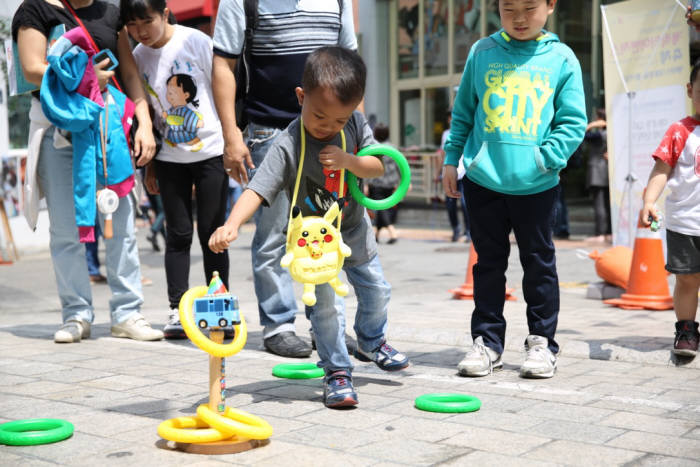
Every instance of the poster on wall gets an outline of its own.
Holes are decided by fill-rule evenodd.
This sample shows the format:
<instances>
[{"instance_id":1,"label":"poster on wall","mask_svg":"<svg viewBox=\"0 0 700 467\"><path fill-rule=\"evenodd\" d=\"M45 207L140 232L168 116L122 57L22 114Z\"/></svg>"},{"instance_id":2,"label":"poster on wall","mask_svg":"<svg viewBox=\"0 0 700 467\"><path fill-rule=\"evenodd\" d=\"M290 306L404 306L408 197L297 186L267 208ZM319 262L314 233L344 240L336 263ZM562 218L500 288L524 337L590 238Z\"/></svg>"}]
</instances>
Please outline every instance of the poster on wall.
<instances>
[{"instance_id":1,"label":"poster on wall","mask_svg":"<svg viewBox=\"0 0 700 467\"><path fill-rule=\"evenodd\" d=\"M689 108L685 85L689 74L689 39L684 6L675 0L630 0L601 7L603 36L603 55L608 134L610 194L614 245L632 246L636 233L637 218L642 205L642 194L654 162L651 156L671 123L686 116ZM658 203L663 210L663 197Z\"/></svg>"}]
</instances>

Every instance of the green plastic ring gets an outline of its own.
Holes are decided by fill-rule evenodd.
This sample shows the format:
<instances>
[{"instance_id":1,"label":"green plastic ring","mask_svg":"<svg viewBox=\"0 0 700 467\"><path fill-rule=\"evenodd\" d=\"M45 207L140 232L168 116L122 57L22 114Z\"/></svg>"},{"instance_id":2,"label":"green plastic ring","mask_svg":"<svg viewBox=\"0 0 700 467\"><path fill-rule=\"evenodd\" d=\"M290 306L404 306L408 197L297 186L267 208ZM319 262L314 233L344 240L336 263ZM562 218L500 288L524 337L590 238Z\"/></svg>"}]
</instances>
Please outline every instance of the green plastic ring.
<instances>
[{"instance_id":1,"label":"green plastic ring","mask_svg":"<svg viewBox=\"0 0 700 467\"><path fill-rule=\"evenodd\" d=\"M291 379L310 379L324 376L325 373L323 369L318 367L313 363L293 363L289 364L279 364L273 367L272 374L277 377Z\"/></svg>"},{"instance_id":2,"label":"green plastic ring","mask_svg":"<svg viewBox=\"0 0 700 467\"><path fill-rule=\"evenodd\" d=\"M398 188L387 198L380 200L374 200L368 197L359 189L357 179L355 175L348 171L347 176L348 189L355 200L360 204L369 209L376 210L382 210L391 208L400 202L406 194L410 185L410 168L407 160L402 153L392 146L381 144L366 146L356 156L382 155L391 157L397 164L400 174L400 182Z\"/></svg>"},{"instance_id":3,"label":"green plastic ring","mask_svg":"<svg viewBox=\"0 0 700 467\"><path fill-rule=\"evenodd\" d=\"M29 419L12 421L0 425L0 444L19 446L25 446L47 444L63 440L68 438L73 434L74 428L73 424L65 420L59 419L39 418L41 419Z\"/></svg>"},{"instance_id":4,"label":"green plastic ring","mask_svg":"<svg viewBox=\"0 0 700 467\"><path fill-rule=\"evenodd\" d=\"M420 396L415 399L415 407L421 410L433 412L446 413L463 413L476 411L480 409L481 405L481 401L477 397L464 394L448 393L433 393Z\"/></svg>"}]
</instances>

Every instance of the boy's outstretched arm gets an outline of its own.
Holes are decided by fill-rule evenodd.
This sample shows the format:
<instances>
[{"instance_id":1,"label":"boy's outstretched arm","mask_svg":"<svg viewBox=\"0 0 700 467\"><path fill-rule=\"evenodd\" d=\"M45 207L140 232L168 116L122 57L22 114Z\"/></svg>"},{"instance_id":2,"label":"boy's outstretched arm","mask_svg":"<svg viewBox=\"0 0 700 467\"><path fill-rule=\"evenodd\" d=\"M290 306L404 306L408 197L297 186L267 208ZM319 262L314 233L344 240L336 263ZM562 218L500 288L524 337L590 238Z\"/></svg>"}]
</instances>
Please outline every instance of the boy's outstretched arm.
<instances>
[{"instance_id":1,"label":"boy's outstretched arm","mask_svg":"<svg viewBox=\"0 0 700 467\"><path fill-rule=\"evenodd\" d=\"M228 249L230 243L237 239L240 226L253 216L253 215L262 203L263 199L259 194L250 189L246 189L235 203L231 213L223 226L219 227L211 236L208 243L210 249L215 253L220 253Z\"/></svg>"},{"instance_id":2,"label":"boy's outstretched arm","mask_svg":"<svg viewBox=\"0 0 700 467\"><path fill-rule=\"evenodd\" d=\"M653 220L658 221L658 214L655 204L664 189L670 173L673 167L662 161L657 158L655 164L650 174L648 183L643 196L643 205L640 222L643 226L648 227L651 223L649 216L653 217Z\"/></svg>"}]
</instances>

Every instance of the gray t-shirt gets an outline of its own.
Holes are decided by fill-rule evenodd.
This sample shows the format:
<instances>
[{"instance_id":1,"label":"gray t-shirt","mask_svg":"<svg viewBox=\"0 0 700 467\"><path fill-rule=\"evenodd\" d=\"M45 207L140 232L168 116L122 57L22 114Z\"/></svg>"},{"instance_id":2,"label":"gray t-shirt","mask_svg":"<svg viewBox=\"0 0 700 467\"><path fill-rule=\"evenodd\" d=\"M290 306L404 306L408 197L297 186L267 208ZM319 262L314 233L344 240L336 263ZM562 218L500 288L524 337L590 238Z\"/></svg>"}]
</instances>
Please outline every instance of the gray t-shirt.
<instances>
[{"instance_id":1,"label":"gray t-shirt","mask_svg":"<svg viewBox=\"0 0 700 467\"><path fill-rule=\"evenodd\" d=\"M270 204L280 192L284 193L291 202L301 153L300 119L296 117L284 131L277 136L248 186L263 198L266 205ZM323 142L315 139L307 132L306 137L306 150L296 203L301 209L304 216L323 216L327 210L338 197L340 171L330 171L323 168L318 159L321 149L328 145L335 145L342 148L341 135L337 135L330 141ZM377 247L370 221L365 208L355 201L350 194L345 183L345 203L341 228L343 240L352 250L352 254L344 263L352 266L365 263L376 255ZM363 115L356 111L344 127L346 142L346 152L353 154L370 144L376 144L369 126Z\"/></svg>"}]
</instances>

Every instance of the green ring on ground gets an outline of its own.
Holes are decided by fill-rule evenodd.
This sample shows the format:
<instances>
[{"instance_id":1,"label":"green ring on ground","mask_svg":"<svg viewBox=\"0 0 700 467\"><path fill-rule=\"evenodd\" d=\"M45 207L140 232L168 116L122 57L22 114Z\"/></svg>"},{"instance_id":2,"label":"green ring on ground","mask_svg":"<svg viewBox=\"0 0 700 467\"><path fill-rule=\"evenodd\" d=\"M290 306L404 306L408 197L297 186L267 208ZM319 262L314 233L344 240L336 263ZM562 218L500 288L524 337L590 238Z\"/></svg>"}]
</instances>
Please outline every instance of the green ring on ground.
<instances>
[{"instance_id":1,"label":"green ring on ground","mask_svg":"<svg viewBox=\"0 0 700 467\"><path fill-rule=\"evenodd\" d=\"M477 397L464 394L450 393L431 393L420 396L415 399L415 407L421 410L433 412L446 413L463 413L476 411L480 409L481 405L481 401Z\"/></svg>"},{"instance_id":2,"label":"green ring on ground","mask_svg":"<svg viewBox=\"0 0 700 467\"><path fill-rule=\"evenodd\" d=\"M25 446L47 444L63 440L68 438L73 434L74 428L73 424L65 420L59 419L40 418L38 419L29 419L12 421L0 425L0 444L20 446Z\"/></svg>"},{"instance_id":3,"label":"green ring on ground","mask_svg":"<svg viewBox=\"0 0 700 467\"><path fill-rule=\"evenodd\" d=\"M313 363L291 363L289 364L279 364L273 367L272 372L273 375L280 378L295 379L310 379L324 376L325 373L323 369L318 367Z\"/></svg>"},{"instance_id":4,"label":"green ring on ground","mask_svg":"<svg viewBox=\"0 0 700 467\"><path fill-rule=\"evenodd\" d=\"M398 188L387 198L380 200L374 200L366 196L358 187L357 177L349 171L347 173L347 182L350 193L357 202L369 209L376 210L382 210L391 208L400 202L406 194L410 185L410 168L407 160L402 153L392 146L383 144L369 145L357 153L359 157L371 155L383 155L391 157L397 164L400 174L400 182Z\"/></svg>"}]
</instances>

